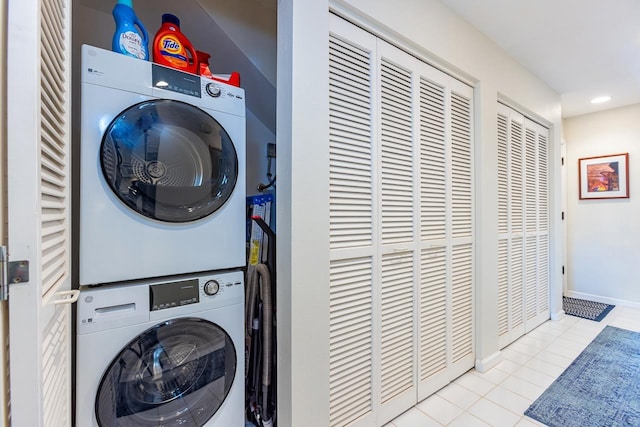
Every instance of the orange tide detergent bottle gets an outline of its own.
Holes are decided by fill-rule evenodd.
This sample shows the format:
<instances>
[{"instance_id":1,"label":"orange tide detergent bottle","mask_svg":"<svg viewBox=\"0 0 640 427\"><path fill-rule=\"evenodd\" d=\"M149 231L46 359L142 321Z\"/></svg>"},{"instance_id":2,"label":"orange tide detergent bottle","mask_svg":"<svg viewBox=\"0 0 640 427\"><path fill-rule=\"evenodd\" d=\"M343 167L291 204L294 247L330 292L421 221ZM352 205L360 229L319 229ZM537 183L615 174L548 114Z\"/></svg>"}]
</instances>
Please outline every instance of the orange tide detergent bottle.
<instances>
[{"instance_id":1,"label":"orange tide detergent bottle","mask_svg":"<svg viewBox=\"0 0 640 427\"><path fill-rule=\"evenodd\" d=\"M199 64L195 50L187 38L180 30L180 21L175 15L169 14L162 14L162 25L155 35L153 45L153 62L197 75L199 70Z\"/></svg>"}]
</instances>

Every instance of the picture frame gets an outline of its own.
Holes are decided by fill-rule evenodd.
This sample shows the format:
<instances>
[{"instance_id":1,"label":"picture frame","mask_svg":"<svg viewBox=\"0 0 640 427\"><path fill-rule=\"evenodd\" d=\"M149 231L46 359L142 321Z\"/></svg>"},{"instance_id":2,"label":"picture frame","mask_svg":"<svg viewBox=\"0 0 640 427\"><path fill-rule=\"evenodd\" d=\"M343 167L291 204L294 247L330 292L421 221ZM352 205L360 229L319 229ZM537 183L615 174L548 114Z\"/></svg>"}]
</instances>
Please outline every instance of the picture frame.
<instances>
[{"instance_id":1,"label":"picture frame","mask_svg":"<svg viewBox=\"0 0 640 427\"><path fill-rule=\"evenodd\" d=\"M596 199L606 199L629 198L629 176L628 153L610 155L584 158L578 159L579 183L579 200Z\"/></svg>"}]
</instances>

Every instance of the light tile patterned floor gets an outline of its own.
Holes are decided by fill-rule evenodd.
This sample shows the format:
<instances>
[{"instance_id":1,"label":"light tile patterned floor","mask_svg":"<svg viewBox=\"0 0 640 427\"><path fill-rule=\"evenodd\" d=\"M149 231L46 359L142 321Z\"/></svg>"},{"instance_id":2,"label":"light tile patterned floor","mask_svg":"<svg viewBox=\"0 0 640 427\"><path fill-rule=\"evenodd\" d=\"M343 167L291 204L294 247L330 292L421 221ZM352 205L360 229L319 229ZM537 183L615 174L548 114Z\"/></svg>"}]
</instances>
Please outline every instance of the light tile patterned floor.
<instances>
[{"instance_id":1,"label":"light tile patterned floor","mask_svg":"<svg viewBox=\"0 0 640 427\"><path fill-rule=\"evenodd\" d=\"M640 332L640 308L621 307L617 306L599 323L566 315L561 321L548 321L502 351L503 361L484 374L472 370L389 423L386 427L411 427L456 426L464 427L485 426L503 427L514 426L522 427L541 426L538 422L522 415L529 406L564 370L605 326L609 325Z\"/></svg>"}]
</instances>

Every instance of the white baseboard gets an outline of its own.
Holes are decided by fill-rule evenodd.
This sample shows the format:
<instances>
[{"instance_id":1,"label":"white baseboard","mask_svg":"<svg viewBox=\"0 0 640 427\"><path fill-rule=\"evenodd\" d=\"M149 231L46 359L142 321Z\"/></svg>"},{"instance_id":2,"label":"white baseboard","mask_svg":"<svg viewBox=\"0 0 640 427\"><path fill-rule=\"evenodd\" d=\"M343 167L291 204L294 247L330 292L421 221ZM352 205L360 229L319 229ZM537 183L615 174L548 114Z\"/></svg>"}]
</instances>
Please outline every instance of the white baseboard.
<instances>
[{"instance_id":1,"label":"white baseboard","mask_svg":"<svg viewBox=\"0 0 640 427\"><path fill-rule=\"evenodd\" d=\"M560 310L560 311L553 313L551 313L550 317L552 321L558 321L565 317L565 312L564 310Z\"/></svg>"},{"instance_id":2,"label":"white baseboard","mask_svg":"<svg viewBox=\"0 0 640 427\"><path fill-rule=\"evenodd\" d=\"M490 369L495 366L502 361L502 355L500 351L498 351L488 357L481 360L477 359L475 363L475 368L478 372L483 373L487 372Z\"/></svg>"},{"instance_id":3,"label":"white baseboard","mask_svg":"<svg viewBox=\"0 0 640 427\"><path fill-rule=\"evenodd\" d=\"M564 295L568 297L588 300L607 304L621 306L629 307L640 308L640 302L619 299L596 295L573 291L567 291Z\"/></svg>"}]
</instances>

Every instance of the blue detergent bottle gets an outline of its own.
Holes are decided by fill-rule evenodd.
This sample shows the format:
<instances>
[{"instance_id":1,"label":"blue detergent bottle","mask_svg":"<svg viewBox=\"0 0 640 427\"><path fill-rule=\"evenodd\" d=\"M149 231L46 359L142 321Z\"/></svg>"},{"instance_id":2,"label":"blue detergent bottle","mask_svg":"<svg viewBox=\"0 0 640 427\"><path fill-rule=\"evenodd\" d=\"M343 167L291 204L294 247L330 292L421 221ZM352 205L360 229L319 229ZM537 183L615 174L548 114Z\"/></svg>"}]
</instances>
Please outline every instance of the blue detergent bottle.
<instances>
[{"instance_id":1,"label":"blue detergent bottle","mask_svg":"<svg viewBox=\"0 0 640 427\"><path fill-rule=\"evenodd\" d=\"M142 23L137 17L132 7L132 0L119 0L113 10L113 14L116 27L112 41L112 51L145 60L149 60L148 39L148 35Z\"/></svg>"}]
</instances>

